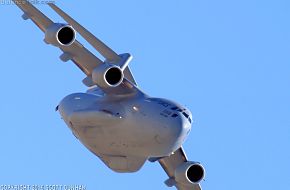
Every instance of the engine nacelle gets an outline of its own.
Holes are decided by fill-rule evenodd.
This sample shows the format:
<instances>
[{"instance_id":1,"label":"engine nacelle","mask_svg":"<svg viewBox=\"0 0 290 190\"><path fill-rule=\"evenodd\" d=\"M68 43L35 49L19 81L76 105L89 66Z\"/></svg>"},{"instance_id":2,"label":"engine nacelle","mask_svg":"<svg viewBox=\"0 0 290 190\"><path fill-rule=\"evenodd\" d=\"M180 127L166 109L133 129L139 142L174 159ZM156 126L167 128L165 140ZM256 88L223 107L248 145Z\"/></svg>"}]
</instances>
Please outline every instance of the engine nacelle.
<instances>
[{"instance_id":1,"label":"engine nacelle","mask_svg":"<svg viewBox=\"0 0 290 190\"><path fill-rule=\"evenodd\" d=\"M76 33L74 29L70 25L58 23L54 23L46 29L45 34L45 42L48 42L46 43L51 44L58 47L63 46L69 46L74 42L76 37Z\"/></svg>"},{"instance_id":2,"label":"engine nacelle","mask_svg":"<svg viewBox=\"0 0 290 190\"><path fill-rule=\"evenodd\" d=\"M120 85L122 83L124 76L123 72L120 67L119 67L115 65L104 63L95 68L92 73L92 81L97 85L100 87L105 88L116 87Z\"/></svg>"},{"instance_id":3,"label":"engine nacelle","mask_svg":"<svg viewBox=\"0 0 290 190\"><path fill-rule=\"evenodd\" d=\"M196 162L185 162L176 169L175 174L175 180L177 183L186 184L197 184L201 182L204 179L205 175L205 171L202 165Z\"/></svg>"}]
</instances>

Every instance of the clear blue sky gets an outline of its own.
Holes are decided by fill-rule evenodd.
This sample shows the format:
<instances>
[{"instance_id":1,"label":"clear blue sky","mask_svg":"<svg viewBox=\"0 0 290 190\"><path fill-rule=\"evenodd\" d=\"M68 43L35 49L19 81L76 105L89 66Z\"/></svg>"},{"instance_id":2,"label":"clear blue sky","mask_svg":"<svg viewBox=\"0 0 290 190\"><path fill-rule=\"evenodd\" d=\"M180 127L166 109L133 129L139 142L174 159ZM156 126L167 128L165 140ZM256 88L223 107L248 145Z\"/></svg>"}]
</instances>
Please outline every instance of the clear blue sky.
<instances>
[{"instance_id":1,"label":"clear blue sky","mask_svg":"<svg viewBox=\"0 0 290 190\"><path fill-rule=\"evenodd\" d=\"M247 189L280 190L289 189L290 183L290 73L290 1L286 0L185 0L181 1L165 0L155 1L151 0L141 1L126 0L118 1L109 0L103 1L63 1L57 0L57 4L115 50L119 53L130 52L134 57L131 67L141 88L150 95L174 100L190 108L195 119L192 131L184 146L190 159L202 162L207 170L206 180L202 185L204 190L216 189L225 190L243 190ZM74 92L83 92L87 89L80 83L84 76L72 63L62 63L58 58L60 50L44 44L42 32L29 21L25 22L20 19L21 11L14 5L0 5L1 27L0 34L1 66L0 79L1 93L0 184L83 184L89 189L118 189L123 190L138 189L142 190L155 189L164 190L169 189L162 183L167 177L158 164L146 163L140 172L132 174L118 174L111 171L76 140L54 109L63 97ZM45 5L37 6L56 21L63 21Z\"/></svg>"}]
</instances>

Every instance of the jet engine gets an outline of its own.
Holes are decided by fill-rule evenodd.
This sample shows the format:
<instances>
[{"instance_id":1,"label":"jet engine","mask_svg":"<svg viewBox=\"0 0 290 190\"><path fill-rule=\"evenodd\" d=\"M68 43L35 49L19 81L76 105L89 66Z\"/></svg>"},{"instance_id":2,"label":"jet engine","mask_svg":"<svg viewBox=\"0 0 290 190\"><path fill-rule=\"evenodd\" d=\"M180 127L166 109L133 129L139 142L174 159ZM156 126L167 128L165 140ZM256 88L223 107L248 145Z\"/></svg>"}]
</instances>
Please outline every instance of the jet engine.
<instances>
[{"instance_id":1,"label":"jet engine","mask_svg":"<svg viewBox=\"0 0 290 190\"><path fill-rule=\"evenodd\" d=\"M185 162L176 169L175 174L175 180L177 183L186 184L197 184L201 182L204 178L205 174L205 171L202 165L196 162Z\"/></svg>"},{"instance_id":2,"label":"jet engine","mask_svg":"<svg viewBox=\"0 0 290 190\"><path fill-rule=\"evenodd\" d=\"M92 81L97 85L100 87L105 88L116 87L120 85L122 83L124 76L123 72L121 68L115 65L104 63L95 68L92 73Z\"/></svg>"},{"instance_id":3,"label":"jet engine","mask_svg":"<svg viewBox=\"0 0 290 190\"><path fill-rule=\"evenodd\" d=\"M58 23L54 23L46 29L45 34L45 42L49 44L51 44L58 47L63 46L69 46L74 42L76 37L76 33L72 26L65 24Z\"/></svg>"}]
</instances>

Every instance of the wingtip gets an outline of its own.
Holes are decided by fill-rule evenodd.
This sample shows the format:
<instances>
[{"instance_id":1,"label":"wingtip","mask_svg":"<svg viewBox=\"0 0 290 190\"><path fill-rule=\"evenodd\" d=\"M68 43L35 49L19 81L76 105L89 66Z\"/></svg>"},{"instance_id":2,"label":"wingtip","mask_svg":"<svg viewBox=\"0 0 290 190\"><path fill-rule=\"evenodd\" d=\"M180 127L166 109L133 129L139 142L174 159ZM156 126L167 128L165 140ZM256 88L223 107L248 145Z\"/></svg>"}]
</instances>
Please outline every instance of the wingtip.
<instances>
[{"instance_id":1,"label":"wingtip","mask_svg":"<svg viewBox=\"0 0 290 190\"><path fill-rule=\"evenodd\" d=\"M55 3L56 2L48 2L47 5L51 7L57 6L55 4Z\"/></svg>"}]
</instances>

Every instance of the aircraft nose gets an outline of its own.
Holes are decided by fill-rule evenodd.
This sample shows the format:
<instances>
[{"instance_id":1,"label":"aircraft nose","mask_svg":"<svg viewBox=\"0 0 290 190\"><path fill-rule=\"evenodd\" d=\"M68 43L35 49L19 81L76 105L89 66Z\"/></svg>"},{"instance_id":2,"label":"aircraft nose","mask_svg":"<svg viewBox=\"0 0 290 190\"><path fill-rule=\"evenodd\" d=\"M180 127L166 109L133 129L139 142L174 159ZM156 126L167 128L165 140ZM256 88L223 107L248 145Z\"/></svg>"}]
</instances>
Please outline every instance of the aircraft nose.
<instances>
[{"instance_id":1,"label":"aircraft nose","mask_svg":"<svg viewBox=\"0 0 290 190\"><path fill-rule=\"evenodd\" d=\"M179 126L178 125L180 132L180 136L182 136L183 138L183 136L188 134L191 128L191 124L190 119L189 121L190 115L188 113L182 112L183 113L179 113L178 116L178 122L177 122Z\"/></svg>"},{"instance_id":2,"label":"aircraft nose","mask_svg":"<svg viewBox=\"0 0 290 190\"><path fill-rule=\"evenodd\" d=\"M188 116L182 112L178 112L174 114L173 114L171 118L171 121L169 125L170 133L171 138L169 138L170 143L172 146L172 150L175 150L181 146L187 137L191 129L191 124L188 119L190 117L188 114Z\"/></svg>"}]
</instances>

